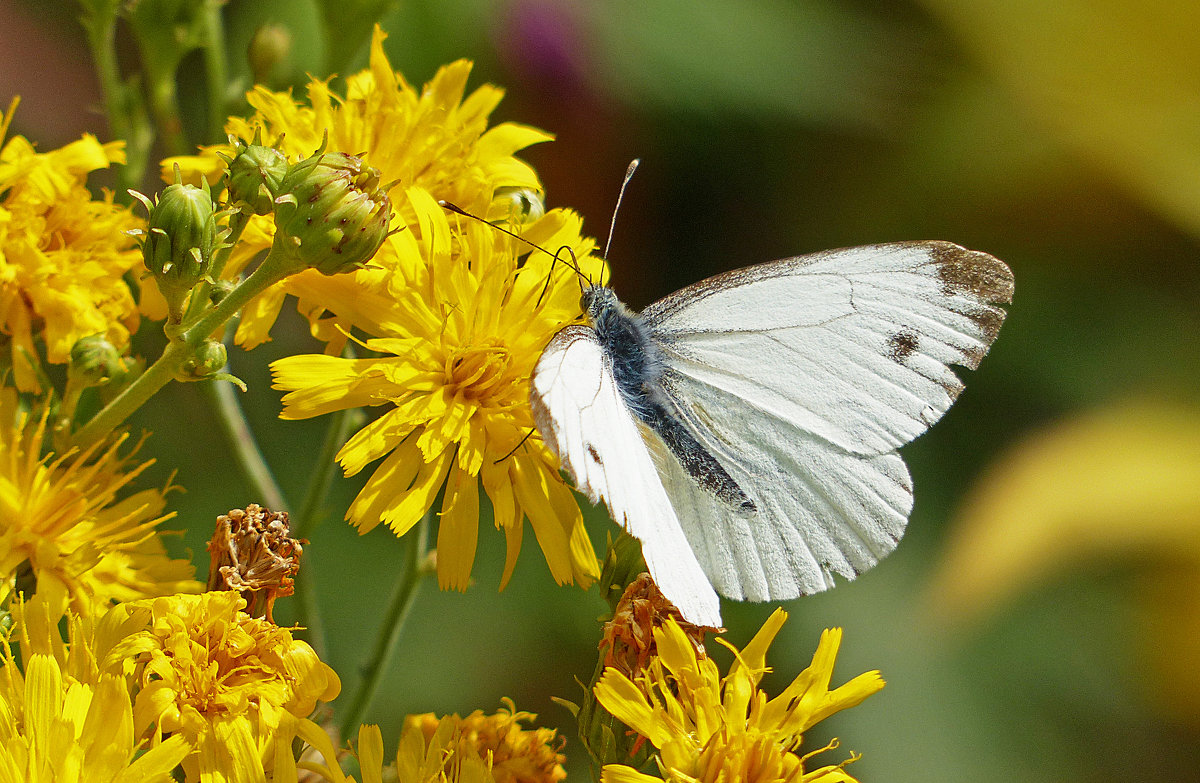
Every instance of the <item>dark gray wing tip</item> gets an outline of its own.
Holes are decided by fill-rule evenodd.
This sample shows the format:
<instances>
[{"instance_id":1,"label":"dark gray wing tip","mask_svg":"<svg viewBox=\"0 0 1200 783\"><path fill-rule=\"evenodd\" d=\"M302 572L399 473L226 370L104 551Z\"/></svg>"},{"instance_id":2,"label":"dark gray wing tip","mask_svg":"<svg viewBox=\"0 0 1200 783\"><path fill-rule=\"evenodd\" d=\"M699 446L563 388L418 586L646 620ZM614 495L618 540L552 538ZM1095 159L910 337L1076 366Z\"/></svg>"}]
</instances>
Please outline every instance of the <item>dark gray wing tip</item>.
<instances>
[{"instance_id":1,"label":"dark gray wing tip","mask_svg":"<svg viewBox=\"0 0 1200 783\"><path fill-rule=\"evenodd\" d=\"M1012 303L1015 281L1011 269L1002 261L986 253L970 250L949 242L927 242L931 260L937 267L937 273L947 294L970 294L985 303Z\"/></svg>"}]
</instances>

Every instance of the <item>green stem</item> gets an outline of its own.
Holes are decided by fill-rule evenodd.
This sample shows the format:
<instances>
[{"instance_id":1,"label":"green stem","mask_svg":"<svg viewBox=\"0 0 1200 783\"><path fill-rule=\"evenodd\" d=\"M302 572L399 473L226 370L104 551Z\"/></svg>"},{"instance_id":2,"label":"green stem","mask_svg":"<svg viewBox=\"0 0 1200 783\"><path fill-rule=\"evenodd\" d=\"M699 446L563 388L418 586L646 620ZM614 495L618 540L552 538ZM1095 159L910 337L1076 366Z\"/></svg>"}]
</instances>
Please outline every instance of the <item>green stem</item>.
<instances>
[{"instance_id":1,"label":"green stem","mask_svg":"<svg viewBox=\"0 0 1200 783\"><path fill-rule=\"evenodd\" d=\"M234 211L228 220L229 233L219 248L214 252L208 278L217 281L221 280L224 267L233 248L238 242L251 217L249 213ZM189 299L188 310L184 317L184 322L189 322L203 313L204 309L210 306L215 283L202 280L193 290ZM225 342L229 341L227 336Z\"/></svg>"},{"instance_id":2,"label":"green stem","mask_svg":"<svg viewBox=\"0 0 1200 783\"><path fill-rule=\"evenodd\" d=\"M225 265L253 216L252 213L235 210L229 217L227 225L229 232L228 236L224 239L221 246L214 252L212 267L210 273L215 280L222 277Z\"/></svg>"},{"instance_id":3,"label":"green stem","mask_svg":"<svg viewBox=\"0 0 1200 783\"><path fill-rule=\"evenodd\" d=\"M382 676L398 642L404 623L412 607L421 582L426 573L426 553L429 522L433 512L431 508L408 534L408 550L403 576L397 583L379 627L379 631L370 657L362 668L363 678L347 712L344 716L341 725L341 736L345 738L354 736L368 709L382 680Z\"/></svg>"},{"instance_id":4,"label":"green stem","mask_svg":"<svg viewBox=\"0 0 1200 783\"><path fill-rule=\"evenodd\" d=\"M76 432L72 440L73 445L85 447L105 437L175 377L183 362L193 355L197 348L254 297L270 286L297 270L283 254L273 249L259 267L225 298L169 343L159 358L93 418Z\"/></svg>"},{"instance_id":5,"label":"green stem","mask_svg":"<svg viewBox=\"0 0 1200 783\"><path fill-rule=\"evenodd\" d=\"M349 437L355 421L355 413L347 408L332 414L326 428L326 433L315 464L314 472L308 483L309 490L301 507L294 530L295 538L305 538L311 535L325 516L325 503L336 473L336 454ZM299 612L298 623L308 629L307 639L319 656L324 657L327 648L323 622L318 603L313 578L304 578L297 581L298 608Z\"/></svg>"},{"instance_id":6,"label":"green stem","mask_svg":"<svg viewBox=\"0 0 1200 783\"><path fill-rule=\"evenodd\" d=\"M318 520L323 518L323 507L336 472L336 454L348 438L353 425L352 409L344 409L331 414L326 430L325 437L318 455L314 473L308 481L309 490L300 509L300 518L294 529L297 537L310 536L315 529Z\"/></svg>"},{"instance_id":7,"label":"green stem","mask_svg":"<svg viewBox=\"0 0 1200 783\"><path fill-rule=\"evenodd\" d=\"M150 104L158 127L159 135L168 154L172 156L189 154L190 150L184 135L177 97L177 89L174 68L166 68L159 64L152 71L148 72Z\"/></svg>"},{"instance_id":8,"label":"green stem","mask_svg":"<svg viewBox=\"0 0 1200 783\"><path fill-rule=\"evenodd\" d=\"M218 143L224 140L226 72L223 23L221 12L222 3L211 0L204 6L205 32L204 56L208 97L208 121L207 142Z\"/></svg>"},{"instance_id":9,"label":"green stem","mask_svg":"<svg viewBox=\"0 0 1200 783\"><path fill-rule=\"evenodd\" d=\"M115 49L118 4L85 3L84 25L102 92L105 113L111 137L126 141L126 164L116 170L117 192L122 201L127 199L126 189L140 185L148 161L153 138L143 106L133 90L122 81Z\"/></svg>"},{"instance_id":10,"label":"green stem","mask_svg":"<svg viewBox=\"0 0 1200 783\"><path fill-rule=\"evenodd\" d=\"M250 491L260 504L275 511L286 510L290 507L255 439L253 432L247 421L232 384L222 381L208 381L201 384L202 392L217 416L218 422L237 464L250 487Z\"/></svg>"},{"instance_id":11,"label":"green stem","mask_svg":"<svg viewBox=\"0 0 1200 783\"><path fill-rule=\"evenodd\" d=\"M295 538L308 538L324 517L326 500L336 472L336 453L348 439L354 418L350 410L342 410L332 414L326 428L325 438L317 457L313 475L309 477L308 490L298 514L293 517L294 524L292 533ZM314 579L311 572L296 579L296 590L298 605L297 624L307 629L306 639L321 659L326 660L327 647L323 621L318 602Z\"/></svg>"}]
</instances>

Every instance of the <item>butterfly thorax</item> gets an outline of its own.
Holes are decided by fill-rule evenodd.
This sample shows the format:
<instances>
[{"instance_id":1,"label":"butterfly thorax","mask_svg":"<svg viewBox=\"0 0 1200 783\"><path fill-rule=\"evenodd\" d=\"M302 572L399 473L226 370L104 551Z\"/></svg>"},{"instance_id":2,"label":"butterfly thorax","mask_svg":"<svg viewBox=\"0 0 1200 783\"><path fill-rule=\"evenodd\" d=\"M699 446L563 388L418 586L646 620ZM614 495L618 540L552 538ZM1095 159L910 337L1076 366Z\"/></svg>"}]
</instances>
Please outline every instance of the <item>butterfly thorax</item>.
<instances>
[{"instance_id":1,"label":"butterfly thorax","mask_svg":"<svg viewBox=\"0 0 1200 783\"><path fill-rule=\"evenodd\" d=\"M601 286L592 286L583 293L582 302L592 326L612 364L614 378L626 404L640 419L647 422L652 413L662 373L662 366L647 327L640 317L633 313L619 300L611 289Z\"/></svg>"},{"instance_id":2,"label":"butterfly thorax","mask_svg":"<svg viewBox=\"0 0 1200 783\"><path fill-rule=\"evenodd\" d=\"M741 512L755 511L755 505L714 456L696 438L682 420L679 406L663 384L664 365L649 327L642 318L625 307L612 290L601 286L593 286L584 291L581 302L608 360L619 391L625 404L638 419L659 435L685 471L703 488Z\"/></svg>"}]
</instances>

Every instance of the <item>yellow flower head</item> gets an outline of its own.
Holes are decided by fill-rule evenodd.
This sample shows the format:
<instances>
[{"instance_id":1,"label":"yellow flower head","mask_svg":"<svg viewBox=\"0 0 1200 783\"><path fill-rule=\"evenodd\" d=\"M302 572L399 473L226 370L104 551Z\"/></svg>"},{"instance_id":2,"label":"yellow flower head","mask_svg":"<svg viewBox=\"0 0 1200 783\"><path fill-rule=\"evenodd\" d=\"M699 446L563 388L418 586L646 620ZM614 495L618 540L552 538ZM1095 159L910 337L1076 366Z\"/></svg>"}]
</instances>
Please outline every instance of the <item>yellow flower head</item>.
<instances>
[{"instance_id":1,"label":"yellow flower head","mask_svg":"<svg viewBox=\"0 0 1200 783\"><path fill-rule=\"evenodd\" d=\"M114 204L111 193L95 201L85 186L87 173L124 161L123 142L100 144L94 136L88 135L58 150L40 154L25 137L13 137L0 150L0 328L9 337L10 363L18 388L27 391L39 390L38 371L40 355L53 364L66 364L73 345L84 336L101 335L118 348L126 346L139 321L134 296L121 276L141 265L141 257L134 238L125 233L142 225L128 209ZM12 112L0 119L0 140Z\"/></svg>"},{"instance_id":2,"label":"yellow flower head","mask_svg":"<svg viewBox=\"0 0 1200 783\"><path fill-rule=\"evenodd\" d=\"M108 781L139 780L171 783L171 772L191 749L183 737L173 738L149 750L135 736L130 695L120 674L100 674L95 665L95 626L88 620L72 614L68 616L70 645L64 644L45 602L35 599L27 604L18 602L13 606L15 623L3 646L3 665L0 669L0 783L18 783L22 781ZM13 654L13 631L20 642L23 671Z\"/></svg>"},{"instance_id":3,"label":"yellow flower head","mask_svg":"<svg viewBox=\"0 0 1200 783\"><path fill-rule=\"evenodd\" d=\"M131 672L135 687L133 718L136 736L181 735L198 750L183 763L190 780L199 775L222 774L229 780L260 780L264 768L291 755L290 746L299 720L310 714L319 702L332 700L340 690L340 682L331 668L319 660L310 646L293 638L290 632L264 620L251 618L241 610L246 604L235 591L153 598L120 606L140 628L113 646L103 661L103 670Z\"/></svg>"},{"instance_id":4,"label":"yellow flower head","mask_svg":"<svg viewBox=\"0 0 1200 783\"><path fill-rule=\"evenodd\" d=\"M521 724L537 719L535 714L515 711L513 703L506 699L507 708L488 716L478 710L465 718L453 714L439 719L432 714L409 716L402 732L394 765L383 766L384 754L381 734L377 725L362 725L359 730L357 753L362 783L382 783L385 779L413 783L557 783L566 777L561 751L562 740L553 729L526 729ZM326 761L336 758L337 754L328 736L319 726L307 720L301 722L297 733ZM344 774L336 764L320 764L304 761L298 766L316 773L331 783L355 783L355 779Z\"/></svg>"},{"instance_id":5,"label":"yellow flower head","mask_svg":"<svg viewBox=\"0 0 1200 783\"><path fill-rule=\"evenodd\" d=\"M812 663L777 697L771 700L757 686L766 671L765 652L786 619L786 613L777 609L742 652L730 646L737 657L727 676L721 677L715 664L695 647L673 619L655 632L657 656L635 681L615 669L607 669L594 689L597 700L615 717L658 748L658 762L663 781L716 783L731 780L758 783L774 781L852 781L839 764L805 772L804 763L810 755L798 755L804 732L833 713L854 706L884 687L879 672L867 672L830 691L829 686L842 630L824 630ZM622 765L605 765L601 783L651 783L657 779Z\"/></svg>"},{"instance_id":6,"label":"yellow flower head","mask_svg":"<svg viewBox=\"0 0 1200 783\"><path fill-rule=\"evenodd\" d=\"M513 155L526 146L551 139L549 134L511 122L488 128L488 118L503 96L503 90L486 85L463 97L472 64L464 59L445 66L419 91L393 70L383 50L384 32L375 28L368 69L348 77L345 99L332 93L327 81L315 80L308 85L308 104L297 102L289 92L277 92L258 86L246 96L255 113L247 119L231 116L225 130L234 137L250 141L257 131L268 142L276 140L290 162L313 155L328 135L327 150L356 154L381 173L381 181L403 189L419 186L432 195L464 206L475 203L478 193L492 194L502 190L524 189L540 191L540 182L532 169ZM234 340L249 349L265 341L286 295L299 278L320 278L312 271L295 276L268 290L245 310ZM202 175L215 185L227 165L220 156L234 153L229 144L204 149L200 155L169 158L162 162L163 178L172 178L175 164L180 166L185 178L197 184ZM268 215L252 218L223 273L237 275L259 252L270 248L275 233L272 218ZM412 207L392 193L396 214L393 227L419 230ZM372 264L391 269L395 256L386 243ZM504 198L481 210L490 218L506 218ZM314 313L302 306L300 311L310 318Z\"/></svg>"},{"instance_id":7,"label":"yellow flower head","mask_svg":"<svg viewBox=\"0 0 1200 783\"><path fill-rule=\"evenodd\" d=\"M352 476L377 459L384 458L346 514L365 533L383 521L399 536L406 532L428 511L444 486L438 541L438 575L442 588L463 590L468 586L477 540L480 481L492 502L495 522L507 535L508 553L504 581L511 575L520 546L523 517L528 517L556 581L590 584L599 571L573 492L561 481L555 459L534 432L529 403L529 376L542 349L556 331L579 315L579 282L575 271L486 224L456 218L453 231L446 213L426 192L413 188L406 194L422 227L419 238L407 230L390 238L401 271L381 275L373 291L325 285L325 306L372 337L363 344L378 356L354 360L320 355L286 357L273 364L275 388L285 390L283 418L300 419L358 406L386 406L382 414L350 439L337 456L346 473ZM570 248L585 274L597 275L602 262L591 255L592 240L581 238L579 217L557 209L521 228L524 237L544 248Z\"/></svg>"},{"instance_id":8,"label":"yellow flower head","mask_svg":"<svg viewBox=\"0 0 1200 783\"><path fill-rule=\"evenodd\" d=\"M25 580L36 580L37 592L46 600L57 618L69 606L76 613L87 616L101 612L113 602L199 589L189 561L169 558L155 528L174 514L163 515L164 490L148 489L120 498L121 491L152 463L130 466L129 459L118 454L124 435L105 448L97 444L80 453L44 454L47 419L17 410L15 394L0 394L0 578L8 585L26 589Z\"/></svg>"},{"instance_id":9,"label":"yellow flower head","mask_svg":"<svg viewBox=\"0 0 1200 783\"><path fill-rule=\"evenodd\" d=\"M431 713L409 716L405 723L405 733L415 731L423 735L428 745L441 744L447 759L444 767L451 769L468 757L490 766L494 783L556 783L567 776L562 766L565 759L561 752L563 741L553 729L543 728L526 729L521 725L536 719L536 714L516 711L513 702L506 700L507 708L488 716L478 709L463 719L456 715L440 719ZM447 722L453 727L450 738L438 741L446 732L444 727Z\"/></svg>"}]
</instances>

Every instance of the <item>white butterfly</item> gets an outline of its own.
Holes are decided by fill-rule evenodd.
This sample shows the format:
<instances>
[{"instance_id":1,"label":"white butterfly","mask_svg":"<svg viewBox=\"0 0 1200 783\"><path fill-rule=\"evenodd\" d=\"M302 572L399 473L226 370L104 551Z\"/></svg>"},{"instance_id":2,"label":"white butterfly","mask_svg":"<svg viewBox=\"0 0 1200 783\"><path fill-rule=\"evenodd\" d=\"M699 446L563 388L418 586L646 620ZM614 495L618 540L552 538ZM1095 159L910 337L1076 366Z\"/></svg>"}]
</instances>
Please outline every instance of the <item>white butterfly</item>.
<instances>
[{"instance_id":1,"label":"white butterfly","mask_svg":"<svg viewBox=\"0 0 1200 783\"><path fill-rule=\"evenodd\" d=\"M564 327L547 345L532 375L531 401L537 427L579 488L594 503L605 501L613 517L641 541L650 574L687 620L700 625L721 626L718 594L745 601L783 600L831 588L836 574L852 579L895 549L913 504L911 478L897 450L939 420L964 387L948 364L976 368L998 333L1013 292L1013 273L998 259L945 242L910 242L828 251L736 270L693 284L633 314L604 286L590 286L582 296L589 324Z\"/></svg>"}]
</instances>

